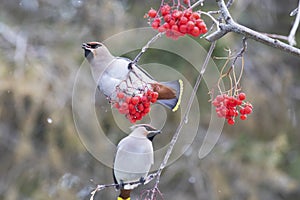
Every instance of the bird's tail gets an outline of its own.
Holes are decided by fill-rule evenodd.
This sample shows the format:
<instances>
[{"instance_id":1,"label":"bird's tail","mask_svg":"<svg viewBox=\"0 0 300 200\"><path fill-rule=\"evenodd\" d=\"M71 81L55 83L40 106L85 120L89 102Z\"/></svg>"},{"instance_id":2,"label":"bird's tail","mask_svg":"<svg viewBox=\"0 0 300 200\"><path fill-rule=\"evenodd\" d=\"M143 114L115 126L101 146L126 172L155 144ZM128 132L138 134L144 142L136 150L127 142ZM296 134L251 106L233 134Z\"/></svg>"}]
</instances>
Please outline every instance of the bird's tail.
<instances>
[{"instance_id":1,"label":"bird's tail","mask_svg":"<svg viewBox=\"0 0 300 200\"><path fill-rule=\"evenodd\" d=\"M169 99L159 99L157 102L165 106L170 109L174 112L178 109L181 102L181 99L183 91L183 82L180 78L179 80L166 82L160 82L161 85L164 85L168 87L173 89L176 93L176 94L175 98Z\"/></svg>"},{"instance_id":2,"label":"bird's tail","mask_svg":"<svg viewBox=\"0 0 300 200\"><path fill-rule=\"evenodd\" d=\"M129 190L121 189L120 192L120 194L118 198L116 199L119 200L130 200L130 196L131 190Z\"/></svg>"}]
</instances>

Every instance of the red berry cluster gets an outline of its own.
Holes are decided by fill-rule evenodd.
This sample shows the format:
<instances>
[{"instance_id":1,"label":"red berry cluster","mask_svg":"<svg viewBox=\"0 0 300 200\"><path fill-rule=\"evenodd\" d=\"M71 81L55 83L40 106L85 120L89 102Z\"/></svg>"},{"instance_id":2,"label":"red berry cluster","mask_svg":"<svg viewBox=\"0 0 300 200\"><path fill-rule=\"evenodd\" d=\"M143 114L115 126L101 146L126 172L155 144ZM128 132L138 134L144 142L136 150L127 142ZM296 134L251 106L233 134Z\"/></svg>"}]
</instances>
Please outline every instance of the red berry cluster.
<instances>
[{"instance_id":1,"label":"red berry cluster","mask_svg":"<svg viewBox=\"0 0 300 200\"><path fill-rule=\"evenodd\" d=\"M218 117L223 117L227 119L227 123L231 125L234 125L235 121L235 117L237 117L240 113L240 118L241 120L245 120L247 119L247 115L252 113L252 109L253 109L252 105L248 102L243 101L247 98L245 93L239 93L236 97L232 96L228 96L227 94L217 95L215 99L211 102L216 108L216 110Z\"/></svg>"},{"instance_id":2,"label":"red berry cluster","mask_svg":"<svg viewBox=\"0 0 300 200\"><path fill-rule=\"evenodd\" d=\"M199 13L194 12L190 9L179 10L176 5L174 8L166 4L161 7L159 11L157 11L151 8L148 12L148 16L151 20L150 21L152 28L161 32L166 32L166 36L175 39L186 34L188 34L196 37L207 32L207 28L205 23L201 18Z\"/></svg>"},{"instance_id":3,"label":"red berry cluster","mask_svg":"<svg viewBox=\"0 0 300 200\"><path fill-rule=\"evenodd\" d=\"M117 93L117 98L115 102L113 104L115 108L117 108L120 114L125 114L126 118L132 123L134 123L138 120L141 120L144 116L150 112L150 103L154 103L156 102L158 97L158 93L148 89L145 93L140 96L127 96L125 93L121 92L121 91Z\"/></svg>"}]
</instances>

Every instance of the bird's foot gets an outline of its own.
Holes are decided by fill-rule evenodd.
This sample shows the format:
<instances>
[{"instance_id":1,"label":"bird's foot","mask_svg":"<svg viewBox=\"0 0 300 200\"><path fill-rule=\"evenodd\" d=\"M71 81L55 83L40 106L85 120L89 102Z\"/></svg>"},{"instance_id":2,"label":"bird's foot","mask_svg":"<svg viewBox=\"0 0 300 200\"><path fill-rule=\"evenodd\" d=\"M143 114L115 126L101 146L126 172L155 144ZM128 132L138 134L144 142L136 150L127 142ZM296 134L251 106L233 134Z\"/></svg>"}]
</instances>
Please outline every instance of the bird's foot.
<instances>
[{"instance_id":1,"label":"bird's foot","mask_svg":"<svg viewBox=\"0 0 300 200\"><path fill-rule=\"evenodd\" d=\"M130 62L128 65L128 70L132 70L133 69L132 64L133 66L133 62Z\"/></svg>"},{"instance_id":2,"label":"bird's foot","mask_svg":"<svg viewBox=\"0 0 300 200\"><path fill-rule=\"evenodd\" d=\"M121 189L123 189L125 185L126 184L122 181L124 180L120 180L119 187Z\"/></svg>"},{"instance_id":3,"label":"bird's foot","mask_svg":"<svg viewBox=\"0 0 300 200\"><path fill-rule=\"evenodd\" d=\"M143 186L144 184L146 181L147 180L143 177L141 177L139 181Z\"/></svg>"}]
</instances>

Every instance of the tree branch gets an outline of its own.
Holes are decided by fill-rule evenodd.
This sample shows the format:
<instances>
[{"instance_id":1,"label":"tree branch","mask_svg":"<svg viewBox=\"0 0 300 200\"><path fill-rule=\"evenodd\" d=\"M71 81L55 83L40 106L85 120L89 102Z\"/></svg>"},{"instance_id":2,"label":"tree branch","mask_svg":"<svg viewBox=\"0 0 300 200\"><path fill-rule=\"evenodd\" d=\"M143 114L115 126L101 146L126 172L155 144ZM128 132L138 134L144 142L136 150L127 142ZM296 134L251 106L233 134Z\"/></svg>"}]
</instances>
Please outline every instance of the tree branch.
<instances>
[{"instance_id":1,"label":"tree branch","mask_svg":"<svg viewBox=\"0 0 300 200\"><path fill-rule=\"evenodd\" d=\"M157 192L158 185L160 181L160 177L163 170L166 166L169 158L177 141L180 134L180 132L182 128L188 119L188 116L198 89L201 81L203 77L205 71L207 67L212 54L216 44L216 42L212 42L209 51L203 64L199 75L198 76L191 95L188 102L187 108L184 114L184 116L177 128L172 139L170 143L170 145L164 158L160 166L160 167L156 173L156 181L154 186L152 190L152 194L150 200L154 200L155 194L156 190Z\"/></svg>"},{"instance_id":2,"label":"tree branch","mask_svg":"<svg viewBox=\"0 0 300 200\"><path fill-rule=\"evenodd\" d=\"M224 1L225 0L216 0L221 12L222 17L224 21L224 23L220 23L219 26L219 30L218 30L211 34L206 37L206 39L210 42L216 41L225 35L229 32L232 32L237 33L243 35L248 38L252 39L267 45L284 51L300 57L300 49L296 48L292 46L282 42L276 39L271 38L263 34L248 28L235 22L232 18L228 10Z\"/></svg>"},{"instance_id":3,"label":"tree branch","mask_svg":"<svg viewBox=\"0 0 300 200\"><path fill-rule=\"evenodd\" d=\"M298 12L297 13L296 18L291 30L289 36L288 35L288 40L289 44L293 46L296 45L295 36L297 30L299 25L300 19L300 12ZM300 10L300 0L299 0L298 5L298 11Z\"/></svg>"}]
</instances>

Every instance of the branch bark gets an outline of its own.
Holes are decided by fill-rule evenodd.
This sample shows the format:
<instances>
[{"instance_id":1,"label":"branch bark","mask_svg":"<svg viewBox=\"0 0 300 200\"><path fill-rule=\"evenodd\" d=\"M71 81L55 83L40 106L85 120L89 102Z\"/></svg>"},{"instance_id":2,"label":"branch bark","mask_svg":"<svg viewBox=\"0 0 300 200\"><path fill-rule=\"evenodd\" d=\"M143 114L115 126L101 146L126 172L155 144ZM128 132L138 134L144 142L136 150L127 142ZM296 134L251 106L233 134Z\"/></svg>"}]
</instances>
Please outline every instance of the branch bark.
<instances>
[{"instance_id":1,"label":"branch bark","mask_svg":"<svg viewBox=\"0 0 300 200\"><path fill-rule=\"evenodd\" d=\"M219 24L219 30L207 36L206 39L210 42L216 41L228 33L231 32L237 33L254 40L267 45L281 50L286 52L300 57L300 49L294 47L278 40L279 39L274 39L256 31L250 29L246 27L235 22L232 18L230 14L224 1L225 0L216 0L219 7L224 22Z\"/></svg>"},{"instance_id":2,"label":"branch bark","mask_svg":"<svg viewBox=\"0 0 300 200\"><path fill-rule=\"evenodd\" d=\"M300 5L300 0L298 2L298 10L295 21L290 32L289 37L288 35L288 40L289 44L293 46L296 45L295 36L297 30L299 25L300 19L300 11L299 13Z\"/></svg>"}]
</instances>

